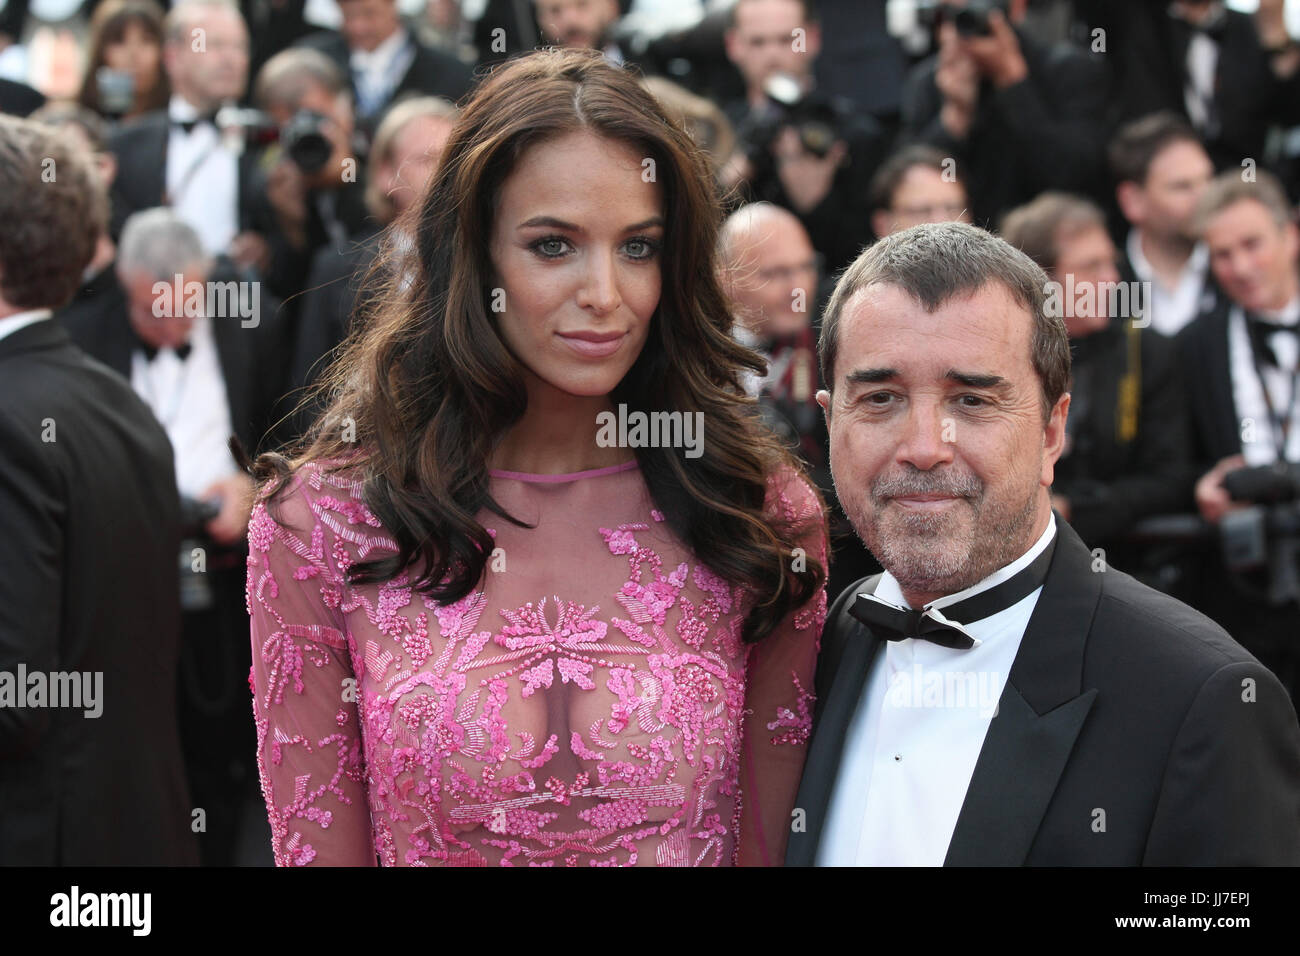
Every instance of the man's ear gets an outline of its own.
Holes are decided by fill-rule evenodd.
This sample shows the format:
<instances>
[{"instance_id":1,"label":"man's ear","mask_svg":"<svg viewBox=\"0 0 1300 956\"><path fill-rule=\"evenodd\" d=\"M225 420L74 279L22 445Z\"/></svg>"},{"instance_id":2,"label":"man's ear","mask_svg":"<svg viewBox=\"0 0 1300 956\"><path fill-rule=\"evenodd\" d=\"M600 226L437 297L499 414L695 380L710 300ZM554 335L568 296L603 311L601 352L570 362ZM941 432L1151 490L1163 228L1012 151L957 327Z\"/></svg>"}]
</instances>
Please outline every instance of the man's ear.
<instances>
[{"instance_id":1,"label":"man's ear","mask_svg":"<svg viewBox=\"0 0 1300 956\"><path fill-rule=\"evenodd\" d=\"M1066 425L1071 397L1070 393L1066 392L1060 396L1053 409L1044 431L1044 446L1042 472L1040 480L1043 485L1050 488L1054 481L1054 466L1059 459L1064 448L1066 432Z\"/></svg>"},{"instance_id":2,"label":"man's ear","mask_svg":"<svg viewBox=\"0 0 1300 956\"><path fill-rule=\"evenodd\" d=\"M1116 187L1116 200L1122 214L1131 223L1136 223L1144 217L1145 202L1142 189L1137 183L1127 180L1119 183Z\"/></svg>"},{"instance_id":3,"label":"man's ear","mask_svg":"<svg viewBox=\"0 0 1300 956\"><path fill-rule=\"evenodd\" d=\"M816 401L822 408L828 424L831 416L831 393L824 389L816 391L815 397Z\"/></svg>"}]
</instances>

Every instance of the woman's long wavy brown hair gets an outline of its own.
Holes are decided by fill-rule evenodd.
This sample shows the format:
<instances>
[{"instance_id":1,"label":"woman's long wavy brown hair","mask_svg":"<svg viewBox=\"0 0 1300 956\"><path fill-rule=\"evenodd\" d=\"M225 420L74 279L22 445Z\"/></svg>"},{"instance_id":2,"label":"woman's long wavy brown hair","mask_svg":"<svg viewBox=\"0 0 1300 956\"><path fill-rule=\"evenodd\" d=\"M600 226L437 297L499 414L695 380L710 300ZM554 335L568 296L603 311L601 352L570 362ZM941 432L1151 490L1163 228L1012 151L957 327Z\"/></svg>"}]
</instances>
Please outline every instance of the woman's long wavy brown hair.
<instances>
[{"instance_id":1,"label":"woman's long wavy brown hair","mask_svg":"<svg viewBox=\"0 0 1300 956\"><path fill-rule=\"evenodd\" d=\"M756 598L742 630L746 641L756 641L825 583L825 568L811 555L799 570L791 554L805 530L765 510L768 476L803 467L760 424L738 381L743 369L764 370L762 358L732 340L730 308L713 269L720 210L706 157L630 72L607 64L597 52L544 50L505 63L484 79L462 110L424 197L400 219L366 280L371 289L337 358L307 401L322 401L324 410L288 457L278 452L263 453L251 469L270 505L299 466L315 460L327 471L345 470L362 483L364 501L394 538L400 550L349 567L353 584L389 580L423 559L424 572L411 584L434 600L453 602L477 587L495 544L477 517L484 508L522 527L489 494L489 456L501 435L524 414L527 398L522 366L502 341L490 310L490 234L502 185L527 148L580 129L626 143L652 159L666 201L661 296L643 352L610 397L630 410L704 412L703 455L687 462L679 448L636 448L636 458L655 505L701 563Z\"/></svg>"}]
</instances>

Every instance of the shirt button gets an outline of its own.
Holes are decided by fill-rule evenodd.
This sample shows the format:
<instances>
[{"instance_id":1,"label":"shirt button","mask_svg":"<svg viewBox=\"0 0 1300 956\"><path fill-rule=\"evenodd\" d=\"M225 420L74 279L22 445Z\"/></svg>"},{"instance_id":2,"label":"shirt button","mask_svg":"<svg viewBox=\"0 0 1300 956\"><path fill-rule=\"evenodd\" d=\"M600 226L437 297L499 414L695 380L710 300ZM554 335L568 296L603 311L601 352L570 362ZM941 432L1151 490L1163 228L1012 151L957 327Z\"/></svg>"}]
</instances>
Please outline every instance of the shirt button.
<instances>
[{"instance_id":1,"label":"shirt button","mask_svg":"<svg viewBox=\"0 0 1300 956\"><path fill-rule=\"evenodd\" d=\"M894 759L897 763L897 761L901 761L901 754L894 754Z\"/></svg>"}]
</instances>

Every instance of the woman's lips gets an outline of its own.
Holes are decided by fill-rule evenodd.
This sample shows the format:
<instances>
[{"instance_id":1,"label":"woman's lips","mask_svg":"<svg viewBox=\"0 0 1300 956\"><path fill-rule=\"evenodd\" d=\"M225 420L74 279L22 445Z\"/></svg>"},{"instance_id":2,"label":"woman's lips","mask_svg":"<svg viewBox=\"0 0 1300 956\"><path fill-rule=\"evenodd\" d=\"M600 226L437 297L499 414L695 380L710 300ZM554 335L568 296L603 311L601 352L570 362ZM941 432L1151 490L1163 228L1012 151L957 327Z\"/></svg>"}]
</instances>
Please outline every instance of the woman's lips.
<instances>
[{"instance_id":1,"label":"woman's lips","mask_svg":"<svg viewBox=\"0 0 1300 956\"><path fill-rule=\"evenodd\" d=\"M604 333L576 332L574 333L556 333L557 337L567 346L579 355L588 358L603 358L613 355L622 345L627 333Z\"/></svg>"}]
</instances>

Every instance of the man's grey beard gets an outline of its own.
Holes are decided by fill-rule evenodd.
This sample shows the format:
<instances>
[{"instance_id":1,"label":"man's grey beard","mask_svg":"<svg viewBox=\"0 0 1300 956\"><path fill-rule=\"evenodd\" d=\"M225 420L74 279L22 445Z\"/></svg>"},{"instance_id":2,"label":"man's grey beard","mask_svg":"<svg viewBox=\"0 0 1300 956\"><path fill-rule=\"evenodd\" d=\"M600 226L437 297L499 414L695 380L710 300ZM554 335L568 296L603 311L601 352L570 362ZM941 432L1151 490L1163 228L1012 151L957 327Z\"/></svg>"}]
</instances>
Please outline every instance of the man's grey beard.
<instances>
[{"instance_id":1,"label":"man's grey beard","mask_svg":"<svg viewBox=\"0 0 1300 956\"><path fill-rule=\"evenodd\" d=\"M973 473L909 471L903 475L877 478L872 484L867 504L872 513L848 515L863 542L906 592L951 594L966 589L1021 556L1032 543L1026 540L1032 529L1037 509L1037 484L1027 493L1023 506L991 506L985 499L985 485ZM946 513L904 512L889 503L889 498L934 493L957 495L962 499ZM973 517L961 514L962 509L972 509Z\"/></svg>"}]
</instances>

